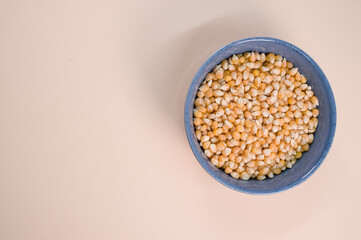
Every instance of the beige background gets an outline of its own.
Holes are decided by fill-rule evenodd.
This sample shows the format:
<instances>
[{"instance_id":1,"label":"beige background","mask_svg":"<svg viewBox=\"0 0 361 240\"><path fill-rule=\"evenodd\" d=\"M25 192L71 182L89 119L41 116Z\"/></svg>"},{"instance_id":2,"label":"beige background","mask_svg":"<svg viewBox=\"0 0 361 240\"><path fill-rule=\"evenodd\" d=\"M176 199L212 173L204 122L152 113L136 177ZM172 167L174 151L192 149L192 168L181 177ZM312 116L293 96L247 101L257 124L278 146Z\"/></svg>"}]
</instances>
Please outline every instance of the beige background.
<instances>
[{"instance_id":1,"label":"beige background","mask_svg":"<svg viewBox=\"0 0 361 240\"><path fill-rule=\"evenodd\" d=\"M360 128L361 5L360 1L168 1L82 1L74 0L56 1L38 0L20 1L0 0L0 240L126 239L308 239L360 239L361 191ZM324 164L309 180L293 189L279 194L263 196L246 195L226 188L211 178L199 165L188 146L183 125L183 106L186 92L192 78L204 60L219 48L230 42L250 36L271 36L294 43L312 56L324 70L333 88L337 104L338 124L334 144Z\"/></svg>"}]
</instances>

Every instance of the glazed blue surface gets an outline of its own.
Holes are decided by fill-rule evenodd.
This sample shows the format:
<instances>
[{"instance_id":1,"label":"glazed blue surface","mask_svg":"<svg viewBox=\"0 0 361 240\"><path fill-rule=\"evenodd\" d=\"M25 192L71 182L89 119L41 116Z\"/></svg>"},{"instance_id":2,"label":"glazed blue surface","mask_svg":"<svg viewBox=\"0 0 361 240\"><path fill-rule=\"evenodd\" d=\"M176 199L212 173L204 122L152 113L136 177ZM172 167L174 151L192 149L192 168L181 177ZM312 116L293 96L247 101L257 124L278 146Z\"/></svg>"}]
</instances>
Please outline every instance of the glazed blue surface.
<instances>
[{"instance_id":1,"label":"glazed blue surface","mask_svg":"<svg viewBox=\"0 0 361 240\"><path fill-rule=\"evenodd\" d=\"M191 148L196 158L204 169L214 178L221 183L230 188L238 191L253 194L262 194L273 193L283 191L293 187L301 183L311 176L321 165L329 151L333 141L336 127L336 107L333 93L329 83L323 72L313 59L300 49L294 45L278 39L263 37L257 37L240 40L232 43L222 48L215 53L204 63L196 74L189 88L186 99L185 106L185 125L187 137ZM295 164L292 169L288 169L280 174L271 179L267 178L262 181L252 179L248 181L237 180L228 175L222 170L214 166L204 154L196 138L193 123L193 106L197 91L200 85L211 70L224 59L234 54L242 53L247 51L269 52L281 55L294 64L307 79L307 83L311 86L320 103L318 108L320 112L318 119L319 121L317 129L314 135L314 142L311 144L308 152L304 152L303 156Z\"/></svg>"}]
</instances>

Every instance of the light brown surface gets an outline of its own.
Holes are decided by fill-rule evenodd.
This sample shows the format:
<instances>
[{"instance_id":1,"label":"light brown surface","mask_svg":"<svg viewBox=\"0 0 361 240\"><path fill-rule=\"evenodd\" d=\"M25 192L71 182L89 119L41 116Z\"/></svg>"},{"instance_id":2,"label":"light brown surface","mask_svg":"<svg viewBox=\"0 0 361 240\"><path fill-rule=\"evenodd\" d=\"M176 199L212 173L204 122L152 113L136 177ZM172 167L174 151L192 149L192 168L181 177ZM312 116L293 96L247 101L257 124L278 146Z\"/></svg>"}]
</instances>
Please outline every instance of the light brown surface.
<instances>
[{"instance_id":1,"label":"light brown surface","mask_svg":"<svg viewBox=\"0 0 361 240\"><path fill-rule=\"evenodd\" d=\"M356 1L146 1L2 1L0 6L0 240L95 239L229 239L233 237L253 239L358 239L361 210L360 110L361 2ZM246 195L226 188L211 178L199 165L188 146L183 125L183 107L186 91L193 76L204 60L220 47L235 40L251 36L271 36L291 42L309 53L324 70L333 88L337 104L338 124L334 144L322 167L307 181L294 189L279 194L263 196Z\"/></svg>"}]
</instances>

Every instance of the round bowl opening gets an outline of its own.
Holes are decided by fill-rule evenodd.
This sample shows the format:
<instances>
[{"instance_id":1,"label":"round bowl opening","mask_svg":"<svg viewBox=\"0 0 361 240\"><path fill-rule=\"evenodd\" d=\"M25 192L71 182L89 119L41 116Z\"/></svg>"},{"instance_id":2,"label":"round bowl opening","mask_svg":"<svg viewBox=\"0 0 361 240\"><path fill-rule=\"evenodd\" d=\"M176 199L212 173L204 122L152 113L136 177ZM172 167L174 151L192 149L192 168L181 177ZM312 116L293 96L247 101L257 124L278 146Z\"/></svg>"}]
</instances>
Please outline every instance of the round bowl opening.
<instances>
[{"instance_id":1,"label":"round bowl opening","mask_svg":"<svg viewBox=\"0 0 361 240\"><path fill-rule=\"evenodd\" d=\"M227 45L219 50L207 59L196 74L189 88L186 99L185 108L185 125L187 137L192 150L195 156L203 168L214 178L229 188L246 193L257 194L262 194L279 192L290 188L297 185L306 180L309 176L313 174L322 163L331 147L335 132L336 124L336 107L334 97L329 83L326 77L320 68L311 57L297 47L287 42L278 39L263 37L255 37L237 41ZM316 131L314 134L314 141L310 146L309 151L304 153L294 166L271 179L267 178L262 181L252 179L248 181L234 179L222 170L213 165L205 155L195 136L193 124L193 107L197 92L200 85L208 73L218 64L223 60L234 54L242 53L248 51L254 51L266 53L270 52L281 55L294 64L307 79L307 83L311 86L320 103L318 107L320 113L318 117L319 123Z\"/></svg>"}]
</instances>

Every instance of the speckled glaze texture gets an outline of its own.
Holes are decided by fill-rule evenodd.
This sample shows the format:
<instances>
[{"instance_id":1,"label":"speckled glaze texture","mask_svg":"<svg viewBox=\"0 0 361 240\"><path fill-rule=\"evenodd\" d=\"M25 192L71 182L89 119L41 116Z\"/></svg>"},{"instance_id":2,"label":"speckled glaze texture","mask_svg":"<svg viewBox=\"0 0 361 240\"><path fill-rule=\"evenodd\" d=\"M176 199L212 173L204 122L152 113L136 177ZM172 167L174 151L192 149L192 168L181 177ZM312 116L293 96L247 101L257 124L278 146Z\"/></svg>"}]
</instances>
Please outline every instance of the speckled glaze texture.
<instances>
[{"instance_id":1,"label":"speckled glaze texture","mask_svg":"<svg viewBox=\"0 0 361 240\"><path fill-rule=\"evenodd\" d=\"M291 188L301 183L311 176L321 165L329 151L333 141L336 127L336 107L333 93L329 83L324 73L312 58L299 48L287 42L278 39L263 37L256 37L240 40L232 43L222 48L215 53L204 63L196 74L190 86L186 97L185 108L185 125L187 137L191 148L196 158L204 169L214 178L224 185L230 188L241 192L253 194L264 194L280 192ZM285 171L271 179L267 179L260 181L254 179L247 181L233 179L222 170L214 166L204 154L196 138L192 118L193 106L197 91L205 76L218 64L223 60L234 54L242 53L247 51L270 52L281 55L294 64L307 79L320 103L319 108L320 114L318 118L319 122L318 127L314 135L314 141L310 146L310 150L304 153L302 157L292 168Z\"/></svg>"}]
</instances>

